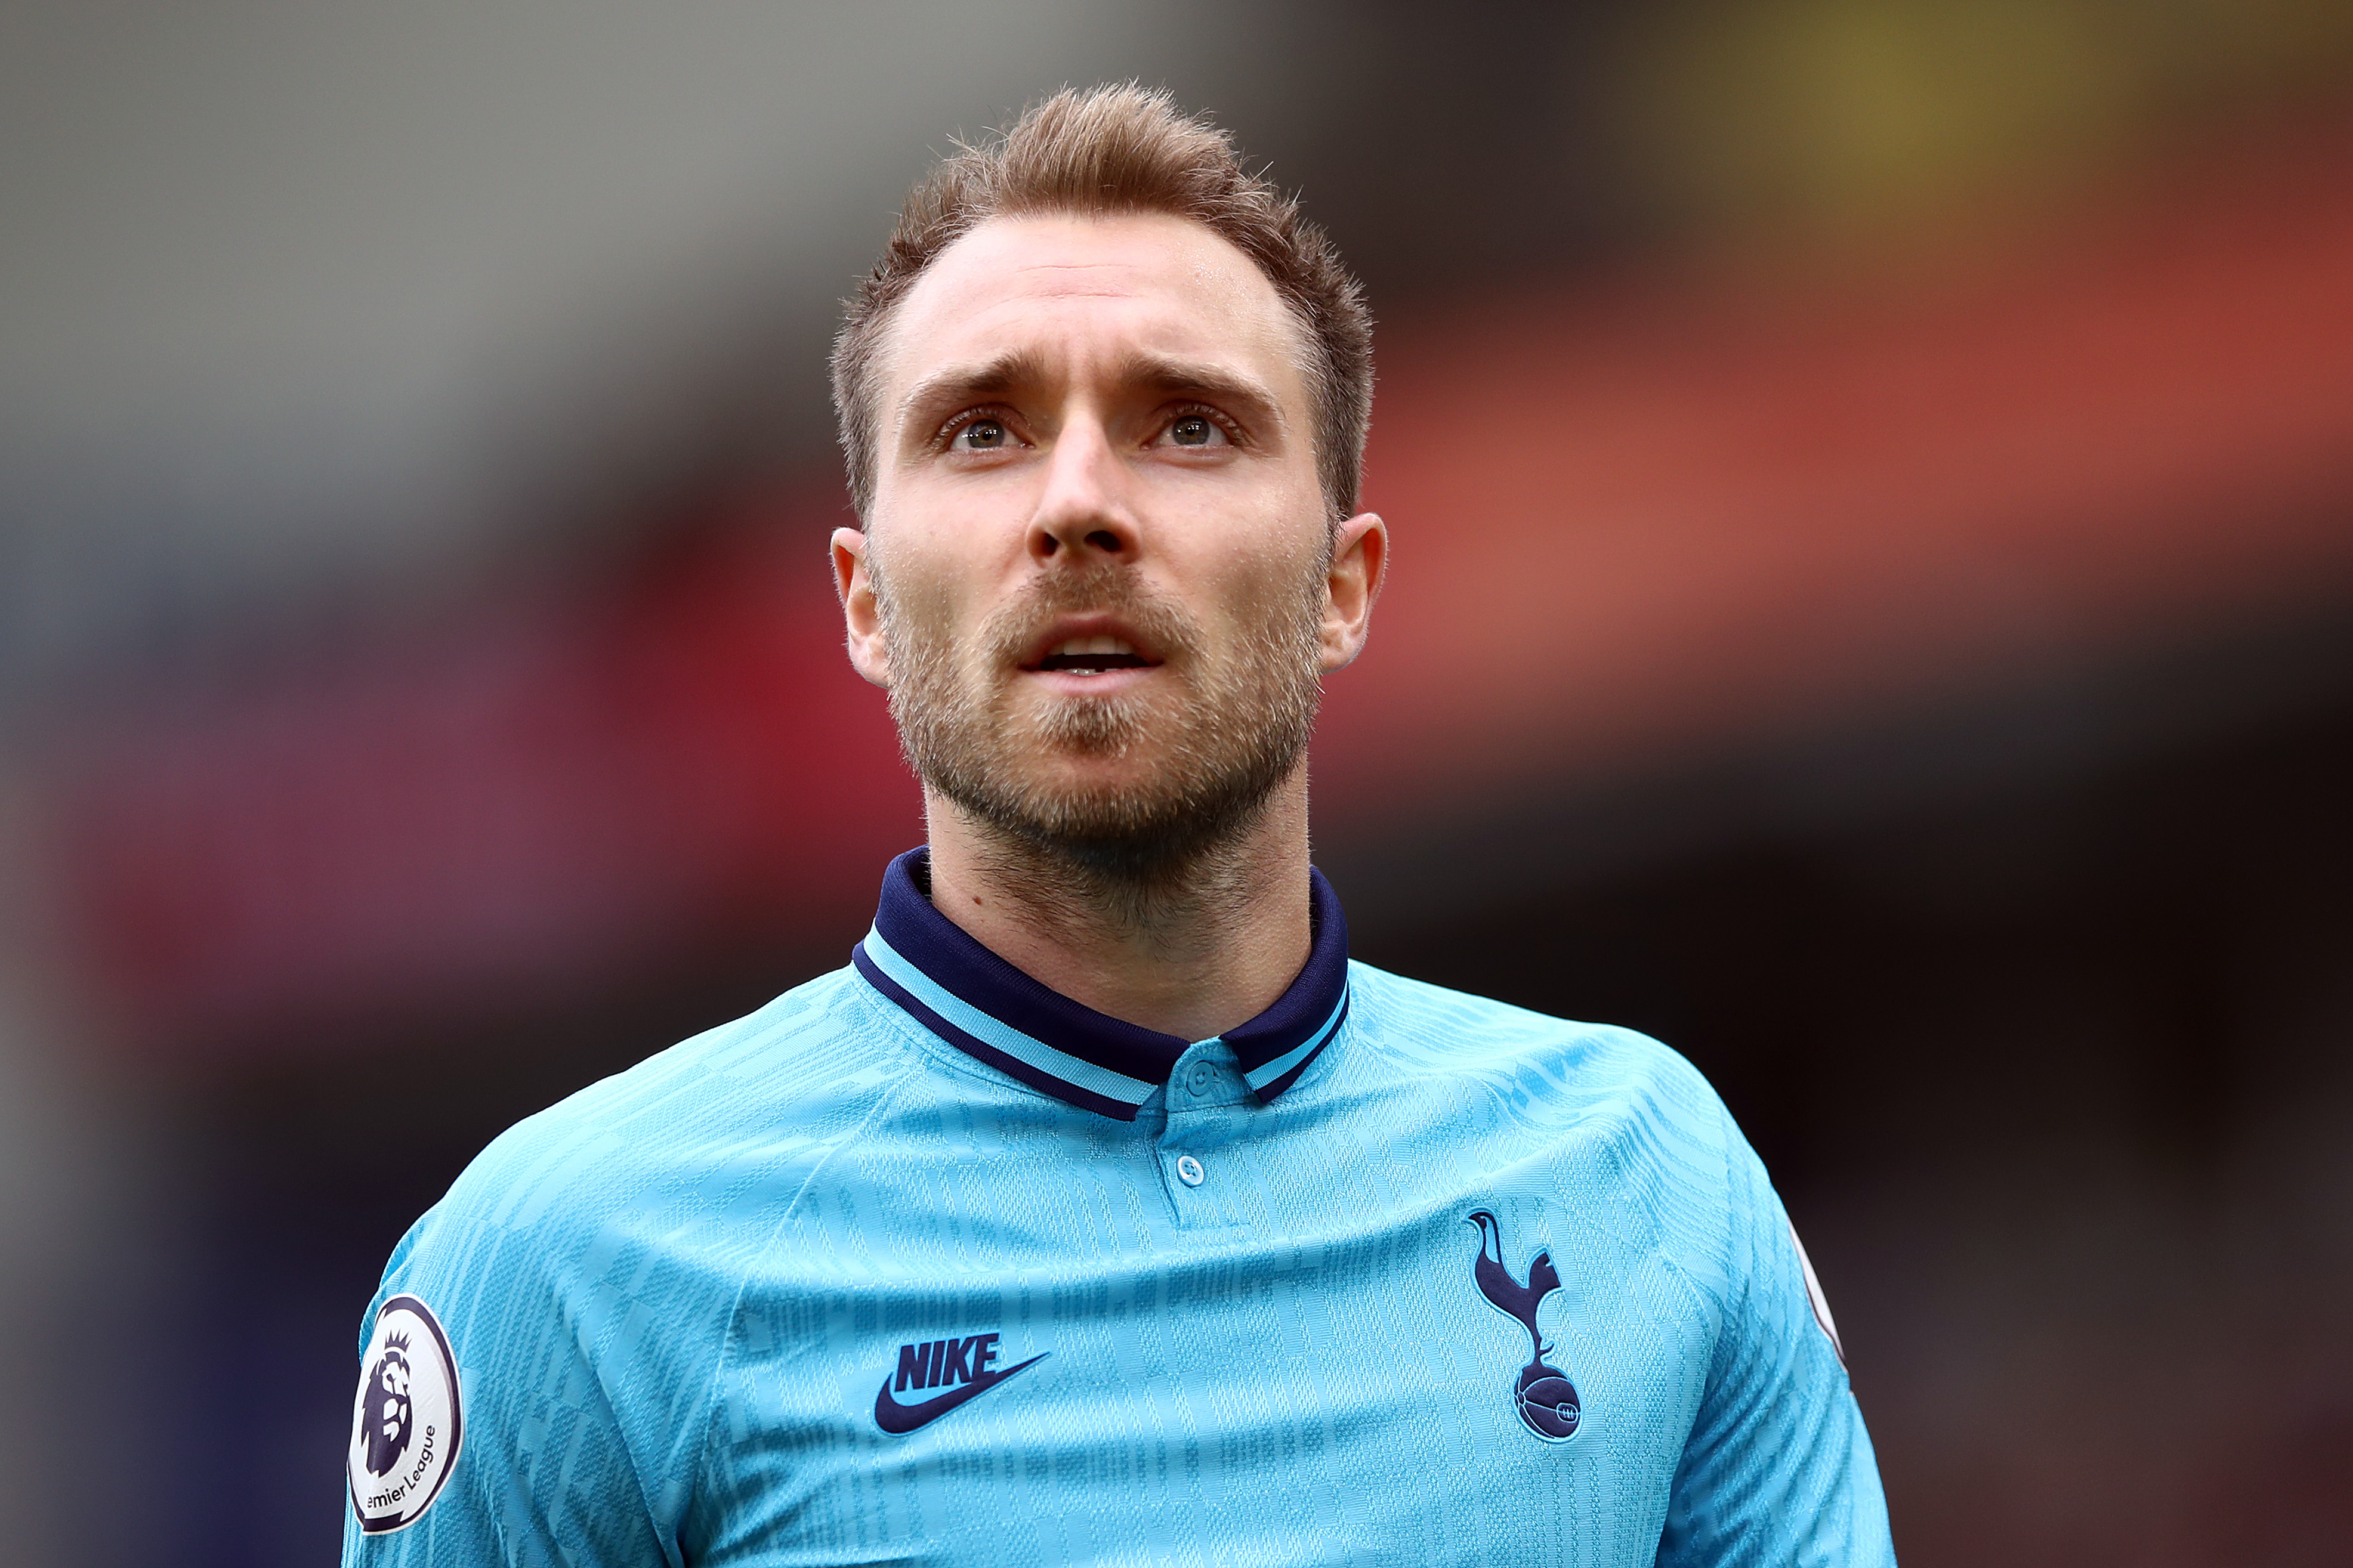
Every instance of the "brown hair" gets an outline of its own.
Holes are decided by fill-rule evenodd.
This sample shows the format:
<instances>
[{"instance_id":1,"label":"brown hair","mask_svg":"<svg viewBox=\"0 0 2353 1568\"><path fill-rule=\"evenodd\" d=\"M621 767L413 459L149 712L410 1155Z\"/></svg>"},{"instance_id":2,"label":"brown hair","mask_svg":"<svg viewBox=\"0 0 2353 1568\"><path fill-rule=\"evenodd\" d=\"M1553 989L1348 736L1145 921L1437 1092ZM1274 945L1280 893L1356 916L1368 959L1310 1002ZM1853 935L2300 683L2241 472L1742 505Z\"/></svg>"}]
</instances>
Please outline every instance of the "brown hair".
<instances>
[{"instance_id":1,"label":"brown hair","mask_svg":"<svg viewBox=\"0 0 2353 1568\"><path fill-rule=\"evenodd\" d=\"M1229 134L1205 119L1181 114L1167 91L1129 83L1061 91L1030 107L1015 125L982 147L962 144L910 193L883 255L849 299L832 357L833 395L854 502L862 518L872 504L879 439L875 358L892 312L916 280L947 246L991 217L1047 213L1163 213L1199 222L1252 258L1305 331L1319 478L1335 521L1355 512L1372 396L1371 322L1360 292L1324 231L1301 217L1296 200L1243 167Z\"/></svg>"}]
</instances>

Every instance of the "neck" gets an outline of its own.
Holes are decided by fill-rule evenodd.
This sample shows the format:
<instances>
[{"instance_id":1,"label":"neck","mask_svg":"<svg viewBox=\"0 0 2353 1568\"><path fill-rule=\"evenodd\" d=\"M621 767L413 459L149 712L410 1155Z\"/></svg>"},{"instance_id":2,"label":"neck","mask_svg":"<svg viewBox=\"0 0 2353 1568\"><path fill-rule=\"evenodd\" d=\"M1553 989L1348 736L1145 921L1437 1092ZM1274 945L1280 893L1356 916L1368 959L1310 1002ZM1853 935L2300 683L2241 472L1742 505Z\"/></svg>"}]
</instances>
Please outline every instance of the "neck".
<instances>
[{"instance_id":1,"label":"neck","mask_svg":"<svg viewBox=\"0 0 2353 1568\"><path fill-rule=\"evenodd\" d=\"M932 902L941 913L1008 963L1056 991L1113 1017L1190 1040L1206 1038L1247 1022L1278 999L1306 963L1311 948L1306 778L1303 763L1279 787L1243 831L1149 887L1112 877L1002 832L926 789Z\"/></svg>"}]
</instances>

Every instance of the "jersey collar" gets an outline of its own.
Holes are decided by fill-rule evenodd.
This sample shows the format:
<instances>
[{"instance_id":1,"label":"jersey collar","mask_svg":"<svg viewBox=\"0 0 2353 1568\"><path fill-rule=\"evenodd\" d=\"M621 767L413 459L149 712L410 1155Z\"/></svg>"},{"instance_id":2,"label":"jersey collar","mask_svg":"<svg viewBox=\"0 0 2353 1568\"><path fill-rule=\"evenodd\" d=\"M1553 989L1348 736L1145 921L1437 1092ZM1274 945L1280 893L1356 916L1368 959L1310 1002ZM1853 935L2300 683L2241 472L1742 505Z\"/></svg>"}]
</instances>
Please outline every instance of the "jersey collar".
<instances>
[{"instance_id":1,"label":"jersey collar","mask_svg":"<svg viewBox=\"0 0 2353 1568\"><path fill-rule=\"evenodd\" d=\"M949 1045L1042 1092L1107 1117L1131 1121L1191 1042L1111 1017L1062 995L1013 966L937 911L928 897L928 851L919 847L895 858L886 872L874 925L851 955L857 970L872 987ZM1337 1034L1348 1007L1346 930L1339 901L1322 874L1310 868L1312 953L1288 990L1261 1015L1218 1037L1232 1051L1244 1079L1262 1103L1273 1101Z\"/></svg>"}]
</instances>

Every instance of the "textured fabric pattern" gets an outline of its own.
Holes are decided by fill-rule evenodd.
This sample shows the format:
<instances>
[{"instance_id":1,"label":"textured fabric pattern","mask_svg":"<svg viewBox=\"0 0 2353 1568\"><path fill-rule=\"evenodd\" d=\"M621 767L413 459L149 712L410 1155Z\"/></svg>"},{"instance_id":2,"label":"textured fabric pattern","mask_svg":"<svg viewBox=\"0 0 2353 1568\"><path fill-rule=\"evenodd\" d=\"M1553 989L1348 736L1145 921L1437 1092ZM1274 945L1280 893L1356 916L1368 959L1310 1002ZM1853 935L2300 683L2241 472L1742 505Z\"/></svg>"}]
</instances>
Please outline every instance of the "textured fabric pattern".
<instances>
[{"instance_id":1,"label":"textured fabric pattern","mask_svg":"<svg viewBox=\"0 0 2353 1568\"><path fill-rule=\"evenodd\" d=\"M1782 1208L1715 1095L1680 1057L1635 1033L1558 1021L1349 964L1345 1018L1276 1101L1262 1103L1222 1040L1190 1045L1131 1122L1054 1099L955 1048L849 968L584 1091L499 1138L398 1247L378 1295L415 1294L439 1314L460 1363L466 1444L438 1501L405 1531L345 1538L350 1568L695 1564L1861 1563L1894 1561L1873 1458L1834 1347L1817 1324ZM1575 1435L1548 1441L1514 1404L1531 1354L1575 1385ZM1488 1286L1530 1299L1540 1343L1481 1283L1479 1214L1495 1233Z\"/></svg>"}]
</instances>

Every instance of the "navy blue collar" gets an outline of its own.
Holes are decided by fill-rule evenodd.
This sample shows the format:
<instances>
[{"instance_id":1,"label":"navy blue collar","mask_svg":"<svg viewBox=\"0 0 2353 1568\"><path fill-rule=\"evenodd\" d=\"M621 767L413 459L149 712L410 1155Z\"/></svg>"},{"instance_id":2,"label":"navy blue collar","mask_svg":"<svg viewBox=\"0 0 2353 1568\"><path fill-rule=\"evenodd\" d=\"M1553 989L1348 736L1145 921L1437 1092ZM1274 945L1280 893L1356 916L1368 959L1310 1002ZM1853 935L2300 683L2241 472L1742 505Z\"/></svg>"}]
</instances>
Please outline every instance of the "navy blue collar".
<instances>
[{"instance_id":1,"label":"navy blue collar","mask_svg":"<svg viewBox=\"0 0 2353 1568\"><path fill-rule=\"evenodd\" d=\"M854 966L874 988L943 1040L993 1068L1072 1105L1127 1121L1165 1081L1190 1042L1109 1016L1059 994L1010 964L939 912L928 898L928 850L917 847L894 859L886 873L873 929L853 952ZM1275 1100L1336 1035L1347 1014L1347 932L1338 900L1323 875L1310 868L1312 950L1305 966L1285 993L1261 1015L1218 1037L1232 1051L1243 1078L1262 1103Z\"/></svg>"}]
</instances>

